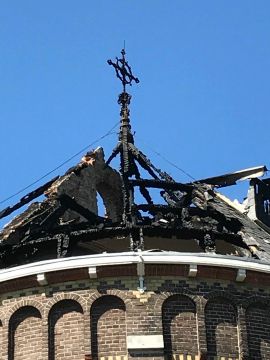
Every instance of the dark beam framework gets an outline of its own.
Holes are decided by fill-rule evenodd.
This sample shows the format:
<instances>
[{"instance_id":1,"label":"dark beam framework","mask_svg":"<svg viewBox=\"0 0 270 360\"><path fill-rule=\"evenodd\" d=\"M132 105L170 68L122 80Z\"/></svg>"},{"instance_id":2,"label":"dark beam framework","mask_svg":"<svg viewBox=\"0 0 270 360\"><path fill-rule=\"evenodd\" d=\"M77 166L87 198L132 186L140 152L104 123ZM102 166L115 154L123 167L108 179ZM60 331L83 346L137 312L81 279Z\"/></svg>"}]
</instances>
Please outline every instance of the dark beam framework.
<instances>
[{"instance_id":1,"label":"dark beam framework","mask_svg":"<svg viewBox=\"0 0 270 360\"><path fill-rule=\"evenodd\" d=\"M166 190L172 190L174 191L178 190L186 192L191 192L194 187L193 185L189 184L185 184L174 182L161 180L151 179L130 179L128 183L132 186L142 186L152 188L156 188Z\"/></svg>"},{"instance_id":2,"label":"dark beam framework","mask_svg":"<svg viewBox=\"0 0 270 360\"><path fill-rule=\"evenodd\" d=\"M11 214L16 210L27 204L36 198L42 195L59 177L59 175L48 182L21 198L19 202L12 206L6 208L0 212L0 219L1 219Z\"/></svg>"},{"instance_id":3,"label":"dark beam framework","mask_svg":"<svg viewBox=\"0 0 270 360\"><path fill-rule=\"evenodd\" d=\"M108 160L107 164L118 155L120 156L120 172L122 181L123 203L123 219L121 223L111 227L111 221L96 215L79 204L76 199L63 194L52 201L46 200L44 206L27 219L20 229L21 240L17 244L5 242L0 243L0 260L3 266L8 266L12 258L15 262L28 261L28 258L40 257L52 249L56 252L58 257L67 256L72 253L71 249L81 242L89 242L106 238L111 238L116 242L118 236L130 237L130 250L144 249L144 236L155 237L175 237L180 240L197 239L203 251L215 252L215 239L221 239L245 250L249 249L240 235L246 221L240 215L236 215L221 202L215 199L214 187L222 187L235 184L237 181L262 175L266 171L266 167L259 167L196 181L186 184L178 183L168 174L155 167L151 162L134 144L134 138L131 130L129 105L131 100L131 95L126 92L126 86L140 81L133 74L125 56L125 50L121 50L121 58L116 58L115 62L108 60L108 64L114 67L117 78L121 81L123 89L118 99L121 119L118 143ZM7 208L0 212L0 220L44 193L58 178L57 177L26 195L15 205ZM87 221L76 224L63 224L58 220L67 209L74 211ZM161 189L160 194L168 205L154 204L149 192L151 188ZM263 201L269 201L269 215L270 209L269 183L255 183L264 190L264 196ZM134 198L134 187L138 187L147 204L136 204ZM84 166L80 164L68 171L78 175ZM141 178L139 166L152 178L148 179ZM144 217L140 212L149 212L152 216ZM205 199L205 193L209 198Z\"/></svg>"},{"instance_id":4,"label":"dark beam framework","mask_svg":"<svg viewBox=\"0 0 270 360\"><path fill-rule=\"evenodd\" d=\"M57 257L67 256L70 252L72 248L76 247L79 242L90 242L96 240L107 238L116 238L119 236L127 236L131 233L136 236L143 232L145 237L159 237L168 238L175 237L182 241L186 241L198 239L198 242L202 241L206 235L209 235L209 231L197 229L183 228L167 228L155 226L136 226L131 229L124 227L109 227L102 229L94 229L76 230L72 231L67 234L66 232L39 238L14 245L10 245L3 243L0 244L0 261L1 267L24 263L29 257L32 259L42 259L42 255L46 257L48 251L55 249ZM236 234L213 231L211 232L211 236L216 239L220 239L234 245L248 250L248 248L243 242L241 236Z\"/></svg>"}]
</instances>

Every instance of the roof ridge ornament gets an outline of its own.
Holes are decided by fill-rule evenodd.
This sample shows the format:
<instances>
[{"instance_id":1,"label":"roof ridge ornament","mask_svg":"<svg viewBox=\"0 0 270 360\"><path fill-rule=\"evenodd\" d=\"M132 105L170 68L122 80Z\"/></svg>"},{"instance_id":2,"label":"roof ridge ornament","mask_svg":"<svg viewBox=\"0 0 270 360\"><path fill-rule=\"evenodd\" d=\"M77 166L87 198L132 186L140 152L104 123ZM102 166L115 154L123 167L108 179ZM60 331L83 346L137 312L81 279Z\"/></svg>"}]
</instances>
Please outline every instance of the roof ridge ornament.
<instances>
[{"instance_id":1,"label":"roof ridge ornament","mask_svg":"<svg viewBox=\"0 0 270 360\"><path fill-rule=\"evenodd\" d=\"M131 98L130 94L126 92L126 85L132 85L132 82L139 83L139 79L134 76L130 67L125 57L126 53L124 48L121 52L122 57L120 58L116 57L116 62L109 60L106 62L110 65L114 67L117 78L121 81L124 90L119 94L118 103L121 107L120 113L121 119L120 124L119 141L116 147L107 161L107 165L119 152L120 156L120 172L123 184L123 194L124 204L123 221L128 227L132 222L131 210L133 203L133 192L131 195L128 179L132 176L140 177L139 172L132 153L129 147L134 144L133 134L131 132L131 128L129 116L130 113L129 108Z\"/></svg>"},{"instance_id":2,"label":"roof ridge ornament","mask_svg":"<svg viewBox=\"0 0 270 360\"><path fill-rule=\"evenodd\" d=\"M123 87L123 91L119 95L118 100L118 104L121 105L120 115L121 117L121 123L119 137L119 141L122 146L122 152L127 153L123 155L126 159L124 162L125 166L123 173L130 173L130 168L128 158L128 143L134 144L133 134L132 136L129 115L130 114L129 107L131 99L131 95L126 92L126 85L132 86L132 82L139 83L139 79L133 75L132 71L130 66L126 60L125 56L126 54L125 49L122 49L121 54L122 58L116 57L116 62L109 60L106 62L110 65L114 67L117 78L121 81Z\"/></svg>"},{"instance_id":3,"label":"roof ridge ornament","mask_svg":"<svg viewBox=\"0 0 270 360\"><path fill-rule=\"evenodd\" d=\"M125 50L121 50L122 58L120 59L116 57L116 62L108 60L108 64L113 66L115 70L117 78L122 82L123 90L120 94L118 99L118 103L121 107L120 114L121 118L120 125L119 140L117 146L113 149L112 153L106 162L107 166L119 153L120 157L120 172L122 180L123 204L123 224L130 229L135 229L141 216L135 203L135 198L134 186L132 184L132 177L139 181L142 180L138 165L142 168L154 179L159 182L163 179L164 181L175 182L168 174L157 169L143 153L135 146L129 118L130 113L129 108L131 98L130 94L126 92L126 85L132 85L132 82L139 83L139 79L134 76L130 67L125 57ZM179 203L179 199L182 198L182 193L175 191L167 190L160 193L167 203L172 204ZM130 248L133 250L139 248L143 249L143 242L138 235L138 231L130 231ZM138 183L139 189L141 194L149 206L153 206L153 201L145 183Z\"/></svg>"},{"instance_id":4,"label":"roof ridge ornament","mask_svg":"<svg viewBox=\"0 0 270 360\"><path fill-rule=\"evenodd\" d=\"M132 71L130 66L126 60L125 56L126 54L125 49L122 49L121 54L122 54L122 58L120 58L116 57L116 62L114 63L110 58L107 62L108 64L113 66L115 70L117 78L119 78L122 83L123 87L123 93L127 92L126 91L126 85L128 85L132 86L132 82L138 83L140 82L138 78L133 75Z\"/></svg>"},{"instance_id":5,"label":"roof ridge ornament","mask_svg":"<svg viewBox=\"0 0 270 360\"><path fill-rule=\"evenodd\" d=\"M121 107L120 115L121 117L121 124L119 136L119 141L122 146L125 150L126 154L123 156L127 158L128 143L134 143L133 136L131 132L131 129L129 115L130 114L129 107L131 99L131 95L126 92L126 85L132 85L132 82L139 83L139 79L133 75L132 71L130 66L126 60L125 56L126 54L125 49L121 50L122 58L116 57L116 62L109 60L106 62L110 65L114 67L117 78L120 79L123 86L123 91L119 94L118 103ZM129 161L124 161L126 165L125 167L124 174L130 171L127 167Z\"/></svg>"}]
</instances>

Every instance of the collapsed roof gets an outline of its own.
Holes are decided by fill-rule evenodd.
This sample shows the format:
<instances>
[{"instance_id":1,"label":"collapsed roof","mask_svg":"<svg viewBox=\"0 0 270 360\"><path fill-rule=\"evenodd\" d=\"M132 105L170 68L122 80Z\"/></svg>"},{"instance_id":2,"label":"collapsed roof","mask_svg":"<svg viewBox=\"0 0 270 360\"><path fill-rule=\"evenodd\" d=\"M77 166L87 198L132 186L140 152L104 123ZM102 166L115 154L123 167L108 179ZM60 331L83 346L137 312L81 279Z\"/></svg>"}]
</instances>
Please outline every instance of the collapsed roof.
<instances>
[{"instance_id":1,"label":"collapsed roof","mask_svg":"<svg viewBox=\"0 0 270 360\"><path fill-rule=\"evenodd\" d=\"M187 183L178 183L168 174L155 167L147 157L135 146L129 119L129 107L131 96L126 92L125 85L140 81L132 75L123 50L121 59L117 63L109 62L118 71L117 75L124 85L118 101L121 106L121 122L118 144L105 163L102 147L87 153L78 165L68 170L63 176L55 178L25 196L16 204L0 212L0 219L29 203L28 208L6 225L0 233L0 268L43 259L93 253L151 249L198 252L224 253L270 261L270 179L260 179L267 170L265 165L228 174ZM242 204L236 204L217 191L218 188L234 185L238 180L251 180L247 200ZM98 212L97 193L101 196L106 210L102 217ZM120 158L120 168L119 172L110 167L110 163L118 154ZM151 195L152 189L160 189L160 201ZM38 202L32 202L42 194L46 197ZM137 195L137 188L141 195Z\"/></svg>"}]
</instances>

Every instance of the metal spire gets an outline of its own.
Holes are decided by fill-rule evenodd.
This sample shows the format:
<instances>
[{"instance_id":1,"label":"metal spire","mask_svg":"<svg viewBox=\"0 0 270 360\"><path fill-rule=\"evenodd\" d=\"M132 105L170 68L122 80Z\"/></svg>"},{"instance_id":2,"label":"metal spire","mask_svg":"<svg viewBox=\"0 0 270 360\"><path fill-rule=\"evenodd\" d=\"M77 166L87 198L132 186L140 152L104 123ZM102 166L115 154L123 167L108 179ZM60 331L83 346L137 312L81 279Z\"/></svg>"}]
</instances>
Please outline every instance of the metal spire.
<instances>
[{"instance_id":1,"label":"metal spire","mask_svg":"<svg viewBox=\"0 0 270 360\"><path fill-rule=\"evenodd\" d=\"M122 49L121 54L122 58L115 57L117 58L115 63L111 60L107 60L108 64L113 66L115 70L117 78L121 81L123 88L123 92L119 96L118 100L118 104L121 105L121 109L120 113L121 119L121 125L120 129L119 140L123 145L124 158L126 159L123 165L124 166L123 173L131 175L129 165L127 159L128 154L127 153L128 143L134 143L133 136L131 133L131 129L129 117L130 112L128 106L130 105L131 95L126 92L126 85L132 85L132 82L139 83L139 79L134 76L132 72L131 68L126 60L125 55L125 49Z\"/></svg>"},{"instance_id":2,"label":"metal spire","mask_svg":"<svg viewBox=\"0 0 270 360\"><path fill-rule=\"evenodd\" d=\"M142 168L147 171L150 176L154 179L154 183L159 186L161 179L171 183L173 181L169 175L154 167L144 154L135 146L129 118L129 108L131 97L126 91L126 85L132 85L132 82L139 83L139 79L134 76L131 69L125 57L125 50L121 50L122 58L116 58L116 62L108 60L108 64L114 67L117 78L122 82L123 90L118 99L118 103L121 107L120 115L121 121L118 144L105 164L109 164L119 153L120 157L120 172L122 180L123 208L123 214L122 221L125 227L129 229L130 243L130 249L133 251L139 249L143 249L143 229L139 227L142 222L142 217L139 211L139 207L135 204L134 195L134 186L138 186L141 193L148 204L143 206L154 206L153 201L147 188L147 179L142 179L137 164ZM173 203L179 201L174 192L170 190L160 192L162 196L168 202Z\"/></svg>"},{"instance_id":3,"label":"metal spire","mask_svg":"<svg viewBox=\"0 0 270 360\"><path fill-rule=\"evenodd\" d=\"M126 92L126 85L132 85L132 82L139 83L139 79L134 76L132 72L131 68L126 60L125 55L125 49L121 50L122 58L116 57L116 61L115 63L111 60L107 60L108 64L113 66L115 70L117 78L121 81L123 88L123 92L119 96L118 100L118 104L121 105L120 115L121 117L121 121L119 137L119 143L117 147L117 153L120 152L121 156L121 172L124 177L130 176L134 174L131 158L129 155L129 144L134 144L133 134L132 136L129 115L130 113L129 108L131 97L131 95Z\"/></svg>"},{"instance_id":4,"label":"metal spire","mask_svg":"<svg viewBox=\"0 0 270 360\"><path fill-rule=\"evenodd\" d=\"M126 92L126 85L132 85L132 82L139 83L139 79L134 76L130 67L125 57L126 54L123 48L121 52L122 57L120 58L116 57L116 61L108 60L108 64L114 67L117 78L122 82L123 90L118 99L118 104L122 106L120 111L121 121L119 139L119 143L106 163L108 163L120 152L120 172L122 177L123 183L124 210L123 217L123 221L127 224L133 223L132 222L131 210L133 201L133 194L130 193L130 188L128 184L128 180L132 175L139 176L138 170L134 160L134 157L131 153L130 146L134 144L133 136L131 130L129 115L130 113L129 108L131 97L131 95Z\"/></svg>"}]
</instances>

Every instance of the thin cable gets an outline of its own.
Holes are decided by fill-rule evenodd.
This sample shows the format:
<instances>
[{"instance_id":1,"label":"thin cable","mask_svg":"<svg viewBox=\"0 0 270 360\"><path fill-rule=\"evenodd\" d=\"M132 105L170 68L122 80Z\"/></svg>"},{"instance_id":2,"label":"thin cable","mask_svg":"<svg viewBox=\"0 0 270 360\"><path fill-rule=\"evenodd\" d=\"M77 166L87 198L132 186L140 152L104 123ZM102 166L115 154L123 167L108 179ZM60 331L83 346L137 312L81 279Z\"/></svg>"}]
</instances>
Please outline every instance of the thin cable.
<instances>
[{"instance_id":1,"label":"thin cable","mask_svg":"<svg viewBox=\"0 0 270 360\"><path fill-rule=\"evenodd\" d=\"M116 128L117 125L119 125L119 120L111 129L102 136L97 139L90 144L86 146L75 154L73 155L62 163L52 170L48 172L30 184L13 194L1 201L0 200L0 204L1 204L9 200L28 189L42 180L69 162L82 153L95 144L113 133L112 131Z\"/></svg>"},{"instance_id":2,"label":"thin cable","mask_svg":"<svg viewBox=\"0 0 270 360\"><path fill-rule=\"evenodd\" d=\"M137 136L135 137L137 138L144 143L146 147L147 147L152 151L158 156L168 163L169 164L180 171L188 177L194 181L196 181L196 179L191 175L183 169L178 166L168 159L163 155L147 144L146 143L143 139Z\"/></svg>"}]
</instances>

